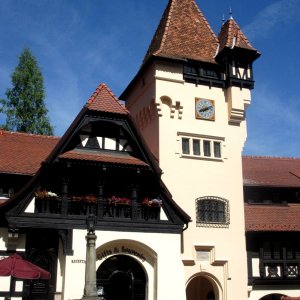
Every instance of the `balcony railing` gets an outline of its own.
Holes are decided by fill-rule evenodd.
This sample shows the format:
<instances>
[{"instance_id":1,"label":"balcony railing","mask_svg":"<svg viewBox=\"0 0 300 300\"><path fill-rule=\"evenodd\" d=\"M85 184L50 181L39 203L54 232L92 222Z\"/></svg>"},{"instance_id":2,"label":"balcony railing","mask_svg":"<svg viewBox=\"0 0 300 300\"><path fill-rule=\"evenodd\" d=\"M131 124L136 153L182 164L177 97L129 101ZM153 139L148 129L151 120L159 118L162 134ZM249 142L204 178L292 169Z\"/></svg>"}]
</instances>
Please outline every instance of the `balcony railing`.
<instances>
[{"instance_id":1,"label":"balcony railing","mask_svg":"<svg viewBox=\"0 0 300 300\"><path fill-rule=\"evenodd\" d=\"M300 279L300 260L276 260L278 261L272 260L263 260L260 264L260 277L263 279L283 279L287 280Z\"/></svg>"},{"instance_id":2,"label":"balcony railing","mask_svg":"<svg viewBox=\"0 0 300 300\"><path fill-rule=\"evenodd\" d=\"M68 215L87 215L92 214L105 218L115 218L132 219L134 214L136 219L151 220L160 220L161 200L145 198L143 201L133 201L127 198L115 197L103 198L97 199L94 195L80 196L82 197L76 196L69 197L49 196L45 195L41 196L35 195L35 212L43 214L63 214L63 207L67 207L65 213Z\"/></svg>"}]
</instances>

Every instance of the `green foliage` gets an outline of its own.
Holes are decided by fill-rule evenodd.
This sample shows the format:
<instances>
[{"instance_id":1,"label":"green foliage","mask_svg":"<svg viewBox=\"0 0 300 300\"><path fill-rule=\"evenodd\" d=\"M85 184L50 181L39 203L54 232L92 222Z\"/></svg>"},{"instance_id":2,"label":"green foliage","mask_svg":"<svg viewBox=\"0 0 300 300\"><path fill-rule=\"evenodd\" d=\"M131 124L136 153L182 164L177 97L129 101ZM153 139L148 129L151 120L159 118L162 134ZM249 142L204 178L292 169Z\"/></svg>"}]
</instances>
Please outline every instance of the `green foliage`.
<instances>
[{"instance_id":1,"label":"green foliage","mask_svg":"<svg viewBox=\"0 0 300 300\"><path fill-rule=\"evenodd\" d=\"M53 128L50 124L49 118L47 116L48 111L44 103L45 94L44 87L43 77L35 58L31 53L28 48L25 48L19 58L19 62L11 77L13 86L11 89L7 89L6 94L7 100L3 99L0 99L0 113L6 114L6 123L1 127L8 130L37 134L53 135Z\"/></svg>"}]
</instances>

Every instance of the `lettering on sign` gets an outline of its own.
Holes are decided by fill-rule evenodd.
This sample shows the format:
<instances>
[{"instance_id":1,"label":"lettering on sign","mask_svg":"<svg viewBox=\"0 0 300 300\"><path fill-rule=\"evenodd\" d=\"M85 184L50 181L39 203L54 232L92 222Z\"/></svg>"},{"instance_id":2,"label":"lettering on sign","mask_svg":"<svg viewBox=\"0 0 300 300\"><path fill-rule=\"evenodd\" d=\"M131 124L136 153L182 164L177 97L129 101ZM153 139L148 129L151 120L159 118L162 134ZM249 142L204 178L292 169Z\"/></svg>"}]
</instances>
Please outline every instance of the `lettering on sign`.
<instances>
[{"instance_id":1,"label":"lettering on sign","mask_svg":"<svg viewBox=\"0 0 300 300\"><path fill-rule=\"evenodd\" d=\"M120 247L115 247L110 249L106 249L102 251L103 252L97 254L97 259L100 260L105 259L105 258L114 254L119 254L123 253L132 255L138 258L144 262L146 260L145 256L141 253L135 250L130 248L127 248L124 246Z\"/></svg>"},{"instance_id":2,"label":"lettering on sign","mask_svg":"<svg viewBox=\"0 0 300 300\"><path fill-rule=\"evenodd\" d=\"M81 263L85 264L87 262L85 260L75 259L71 260L72 263Z\"/></svg>"}]
</instances>

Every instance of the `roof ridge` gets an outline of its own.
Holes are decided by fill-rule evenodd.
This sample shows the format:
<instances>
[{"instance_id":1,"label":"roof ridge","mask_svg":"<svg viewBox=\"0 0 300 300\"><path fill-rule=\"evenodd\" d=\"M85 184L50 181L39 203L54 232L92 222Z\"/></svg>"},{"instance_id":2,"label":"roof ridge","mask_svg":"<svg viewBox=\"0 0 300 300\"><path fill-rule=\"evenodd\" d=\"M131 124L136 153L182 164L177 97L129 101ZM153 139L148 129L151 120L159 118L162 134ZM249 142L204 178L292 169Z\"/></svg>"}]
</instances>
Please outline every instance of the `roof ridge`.
<instances>
[{"instance_id":1,"label":"roof ridge","mask_svg":"<svg viewBox=\"0 0 300 300\"><path fill-rule=\"evenodd\" d=\"M218 39L217 36L210 25L203 13L200 9L199 7L194 0L193 1L193 2L196 8L197 11L198 9L198 13L199 13L203 20L206 24L211 33L215 38L218 43Z\"/></svg>"},{"instance_id":2,"label":"roof ridge","mask_svg":"<svg viewBox=\"0 0 300 300\"><path fill-rule=\"evenodd\" d=\"M49 139L59 139L62 137L58 136L45 135L39 134L28 133L24 132L12 131L1 129L0 130L0 137L5 134L12 135L20 135L24 136L33 137Z\"/></svg>"},{"instance_id":3,"label":"roof ridge","mask_svg":"<svg viewBox=\"0 0 300 300\"><path fill-rule=\"evenodd\" d=\"M300 160L300 157L292 157L276 156L263 156L247 155L243 155L243 158L247 158L260 159L269 159L286 160Z\"/></svg>"},{"instance_id":4,"label":"roof ridge","mask_svg":"<svg viewBox=\"0 0 300 300\"><path fill-rule=\"evenodd\" d=\"M171 17L172 12L173 14L174 5L174 1L170 1L169 4L170 4L169 13L168 12L167 17L166 26L164 27L164 31L162 35L162 40L159 48L152 54L158 54L162 49L165 43L166 37L169 28ZM168 10L169 9L166 9L166 13ZM165 16L162 16L162 20L163 18Z\"/></svg>"}]
</instances>

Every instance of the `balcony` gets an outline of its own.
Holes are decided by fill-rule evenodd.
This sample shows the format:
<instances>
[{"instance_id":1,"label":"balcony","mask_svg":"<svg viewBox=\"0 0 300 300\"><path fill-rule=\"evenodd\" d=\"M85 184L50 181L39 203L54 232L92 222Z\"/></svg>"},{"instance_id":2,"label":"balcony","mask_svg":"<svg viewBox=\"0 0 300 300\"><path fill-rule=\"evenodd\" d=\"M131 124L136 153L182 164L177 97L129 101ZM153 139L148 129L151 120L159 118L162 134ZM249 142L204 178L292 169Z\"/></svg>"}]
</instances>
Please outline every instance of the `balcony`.
<instances>
[{"instance_id":1,"label":"balcony","mask_svg":"<svg viewBox=\"0 0 300 300\"><path fill-rule=\"evenodd\" d=\"M58 215L64 213L71 216L84 216L93 214L99 217L97 218L112 219L118 218L121 219L128 219L155 220L160 220L160 213L162 201L157 199L144 198L143 200L133 200L128 198L112 196L112 197L97 197L93 195L60 197L53 193L47 194L37 194L35 196L35 212L39 214L54 214Z\"/></svg>"}]
</instances>

